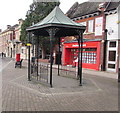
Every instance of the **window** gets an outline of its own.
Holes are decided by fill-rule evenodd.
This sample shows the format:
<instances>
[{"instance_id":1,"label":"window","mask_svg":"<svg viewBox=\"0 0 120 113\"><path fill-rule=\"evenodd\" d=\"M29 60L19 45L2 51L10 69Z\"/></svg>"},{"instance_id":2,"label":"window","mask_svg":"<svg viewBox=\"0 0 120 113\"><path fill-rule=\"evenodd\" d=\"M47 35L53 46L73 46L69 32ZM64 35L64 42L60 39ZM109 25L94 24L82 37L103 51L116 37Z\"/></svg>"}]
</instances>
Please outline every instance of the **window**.
<instances>
[{"instance_id":1,"label":"window","mask_svg":"<svg viewBox=\"0 0 120 113\"><path fill-rule=\"evenodd\" d=\"M88 23L88 32L92 33L93 31L93 23L94 21L93 20L89 20Z\"/></svg>"},{"instance_id":2,"label":"window","mask_svg":"<svg viewBox=\"0 0 120 113\"><path fill-rule=\"evenodd\" d=\"M113 41L112 43L111 41L109 47L116 47L116 41Z\"/></svg>"},{"instance_id":3,"label":"window","mask_svg":"<svg viewBox=\"0 0 120 113\"><path fill-rule=\"evenodd\" d=\"M112 68L115 69L115 64L108 64L108 68Z\"/></svg>"},{"instance_id":4,"label":"window","mask_svg":"<svg viewBox=\"0 0 120 113\"><path fill-rule=\"evenodd\" d=\"M84 25L85 26L86 26L86 22L81 22L80 24ZM86 33L86 30L83 32Z\"/></svg>"},{"instance_id":5,"label":"window","mask_svg":"<svg viewBox=\"0 0 120 113\"><path fill-rule=\"evenodd\" d=\"M115 61L116 59L116 51L109 51L109 61Z\"/></svg>"}]
</instances>

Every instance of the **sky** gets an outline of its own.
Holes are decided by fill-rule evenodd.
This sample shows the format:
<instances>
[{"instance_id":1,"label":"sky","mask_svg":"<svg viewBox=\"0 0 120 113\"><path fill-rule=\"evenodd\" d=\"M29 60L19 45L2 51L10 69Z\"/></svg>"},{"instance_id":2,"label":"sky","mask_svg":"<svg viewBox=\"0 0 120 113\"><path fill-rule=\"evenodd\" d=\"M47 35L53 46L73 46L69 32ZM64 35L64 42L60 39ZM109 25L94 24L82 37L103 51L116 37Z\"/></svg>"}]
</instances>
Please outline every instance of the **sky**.
<instances>
[{"instance_id":1,"label":"sky","mask_svg":"<svg viewBox=\"0 0 120 113\"><path fill-rule=\"evenodd\" d=\"M1 0L0 3L0 29L2 29L2 31L5 30L7 25L13 25L18 24L18 19L25 19L26 12L30 9L29 8L30 4L32 4L33 0ZM77 2L81 3L85 1L89 1L87 0L58 0L61 2L60 7L63 12L66 13L75 2Z\"/></svg>"}]
</instances>

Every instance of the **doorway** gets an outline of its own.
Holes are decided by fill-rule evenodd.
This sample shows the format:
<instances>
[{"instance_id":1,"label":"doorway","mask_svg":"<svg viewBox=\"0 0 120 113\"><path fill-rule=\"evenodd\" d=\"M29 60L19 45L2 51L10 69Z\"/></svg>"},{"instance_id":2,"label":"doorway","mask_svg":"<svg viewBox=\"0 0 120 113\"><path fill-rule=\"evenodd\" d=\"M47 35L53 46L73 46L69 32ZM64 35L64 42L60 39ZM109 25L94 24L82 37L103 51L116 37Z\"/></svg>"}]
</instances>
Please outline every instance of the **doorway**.
<instances>
[{"instance_id":1,"label":"doorway","mask_svg":"<svg viewBox=\"0 0 120 113\"><path fill-rule=\"evenodd\" d=\"M109 71L116 72L117 60L117 54L118 42L116 41L108 41L108 45L107 58L107 71Z\"/></svg>"}]
</instances>

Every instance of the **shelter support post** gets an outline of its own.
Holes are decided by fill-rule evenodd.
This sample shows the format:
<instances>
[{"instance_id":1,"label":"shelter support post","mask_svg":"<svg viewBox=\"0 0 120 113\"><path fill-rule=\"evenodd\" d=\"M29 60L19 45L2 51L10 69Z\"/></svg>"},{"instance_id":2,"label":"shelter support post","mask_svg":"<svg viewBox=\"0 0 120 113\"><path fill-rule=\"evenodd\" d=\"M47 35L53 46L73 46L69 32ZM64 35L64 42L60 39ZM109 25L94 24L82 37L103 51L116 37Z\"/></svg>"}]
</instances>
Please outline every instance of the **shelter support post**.
<instances>
[{"instance_id":1,"label":"shelter support post","mask_svg":"<svg viewBox=\"0 0 120 113\"><path fill-rule=\"evenodd\" d=\"M38 79L38 75L39 77L38 72L38 66L39 54L39 37L37 35L37 81Z\"/></svg>"},{"instance_id":2,"label":"shelter support post","mask_svg":"<svg viewBox=\"0 0 120 113\"><path fill-rule=\"evenodd\" d=\"M79 47L78 48L78 69L77 78L78 76L80 80L80 84L78 85L82 86L82 60L83 46L83 32L82 31L78 31L77 29L78 35L79 33L78 43Z\"/></svg>"},{"instance_id":3,"label":"shelter support post","mask_svg":"<svg viewBox=\"0 0 120 113\"><path fill-rule=\"evenodd\" d=\"M60 63L60 59L61 61L60 56L60 38L59 36L58 44L59 48L58 55L58 76L60 76L60 70L59 72Z\"/></svg>"},{"instance_id":4,"label":"shelter support post","mask_svg":"<svg viewBox=\"0 0 120 113\"><path fill-rule=\"evenodd\" d=\"M34 56L34 37L32 37L32 56Z\"/></svg>"},{"instance_id":5,"label":"shelter support post","mask_svg":"<svg viewBox=\"0 0 120 113\"><path fill-rule=\"evenodd\" d=\"M48 30L48 31L50 38L50 85L52 88L52 72L53 58L53 37L54 39L53 29L52 28Z\"/></svg>"},{"instance_id":6,"label":"shelter support post","mask_svg":"<svg viewBox=\"0 0 120 113\"><path fill-rule=\"evenodd\" d=\"M80 86L82 86L82 59L83 47L83 33L79 34L82 36L80 36L81 42L81 56L80 59L81 57L80 62Z\"/></svg>"},{"instance_id":7,"label":"shelter support post","mask_svg":"<svg viewBox=\"0 0 120 113\"><path fill-rule=\"evenodd\" d=\"M78 49L78 66L77 69L78 67L77 78L80 78L80 37L79 35L78 42L78 46L79 44Z\"/></svg>"},{"instance_id":8,"label":"shelter support post","mask_svg":"<svg viewBox=\"0 0 120 113\"><path fill-rule=\"evenodd\" d=\"M30 44L28 47L28 81L32 80L30 78ZM28 33L28 43L30 43L30 33Z\"/></svg>"},{"instance_id":9,"label":"shelter support post","mask_svg":"<svg viewBox=\"0 0 120 113\"><path fill-rule=\"evenodd\" d=\"M49 28L51 29L47 29L48 34L49 32L50 40L50 86L53 87L52 82L52 67L54 58L53 57L53 40L55 36L55 35L58 30L57 28Z\"/></svg>"}]
</instances>

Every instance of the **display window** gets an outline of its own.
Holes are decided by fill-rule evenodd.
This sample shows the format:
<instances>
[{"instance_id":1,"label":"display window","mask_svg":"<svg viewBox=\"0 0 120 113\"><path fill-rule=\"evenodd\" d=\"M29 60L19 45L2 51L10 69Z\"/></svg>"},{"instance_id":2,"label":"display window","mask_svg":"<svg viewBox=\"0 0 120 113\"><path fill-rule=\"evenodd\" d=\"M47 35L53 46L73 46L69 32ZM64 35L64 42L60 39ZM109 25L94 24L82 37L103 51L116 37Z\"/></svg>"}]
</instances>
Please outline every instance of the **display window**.
<instances>
[{"instance_id":1,"label":"display window","mask_svg":"<svg viewBox=\"0 0 120 113\"><path fill-rule=\"evenodd\" d=\"M96 64L97 54L96 55L97 49L97 48L92 49L94 48L85 48L87 49L83 49L82 60L83 63Z\"/></svg>"}]
</instances>

